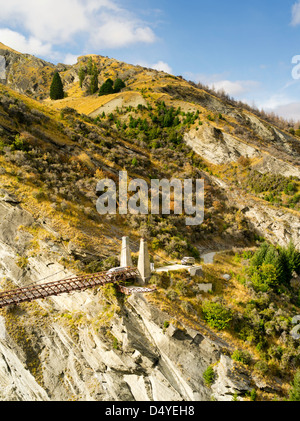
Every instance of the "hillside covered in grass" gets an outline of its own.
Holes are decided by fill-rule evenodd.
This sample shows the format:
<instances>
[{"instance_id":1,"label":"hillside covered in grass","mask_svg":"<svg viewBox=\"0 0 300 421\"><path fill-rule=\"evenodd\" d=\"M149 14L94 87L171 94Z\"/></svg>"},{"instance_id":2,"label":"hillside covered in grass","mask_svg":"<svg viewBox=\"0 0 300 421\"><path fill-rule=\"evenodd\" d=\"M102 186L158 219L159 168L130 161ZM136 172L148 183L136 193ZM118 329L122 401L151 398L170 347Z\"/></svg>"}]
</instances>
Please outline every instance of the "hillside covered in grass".
<instances>
[{"instance_id":1,"label":"hillside covered in grass","mask_svg":"<svg viewBox=\"0 0 300 421\"><path fill-rule=\"evenodd\" d=\"M289 125L179 77L99 56L80 57L74 66L54 65L28 55L22 55L1 45L0 52L6 57L7 77L0 86L0 201L17 205L32 215L34 222L20 224L15 242L18 246L24 235L30 238L15 261L20 269L30 268L30 259L43 255L42 243L62 251L59 263L74 273L88 273L106 270L119 265L120 239L127 234L135 245L143 237L147 239L152 262L158 267L170 262L179 262L183 256L193 256L203 268L203 276L192 278L184 271L154 274L150 282L158 285L158 291L146 298L147 304L164 315L159 317L160 335L189 338L186 328L199 332L217 343L222 340L227 344L222 351L248 379L247 388L239 390L240 398L248 400L283 400L291 397L291 382L296 379L300 364L299 342L289 334L293 328L292 318L300 314L299 290L300 210L300 174L299 161L300 141ZM127 171L130 179L138 178L150 183L152 179L205 179L205 212L203 224L195 227L185 226L185 215L100 215L96 208L97 196L96 187L99 180L110 178L118 184L120 171ZM126 346L116 334L119 318L132 317L126 300L112 288L103 292L95 291L95 296L103 304L97 317L89 317L100 332L100 320L104 323L110 345L119 356L128 358ZM43 318L43 329L58 319L64 321L68 327L72 321L72 333L76 343L89 318L81 308L75 316L61 311L55 320L48 311L49 324ZM207 383L204 396L217 394L220 357L216 358L205 366ZM55 72L59 73L64 88L64 99L50 100L50 87ZM38 310L24 304L27 331L32 320L40 315ZM203 251L218 251L213 264L203 263ZM2 286L9 290L16 282L3 275ZM212 290L206 294L200 289L202 284L212 284ZM138 245L133 251L133 261L137 260ZM41 379L40 365L35 365L37 376ZM10 312L2 314L9 320L14 316ZM24 338L14 330L12 334Z\"/></svg>"}]
</instances>

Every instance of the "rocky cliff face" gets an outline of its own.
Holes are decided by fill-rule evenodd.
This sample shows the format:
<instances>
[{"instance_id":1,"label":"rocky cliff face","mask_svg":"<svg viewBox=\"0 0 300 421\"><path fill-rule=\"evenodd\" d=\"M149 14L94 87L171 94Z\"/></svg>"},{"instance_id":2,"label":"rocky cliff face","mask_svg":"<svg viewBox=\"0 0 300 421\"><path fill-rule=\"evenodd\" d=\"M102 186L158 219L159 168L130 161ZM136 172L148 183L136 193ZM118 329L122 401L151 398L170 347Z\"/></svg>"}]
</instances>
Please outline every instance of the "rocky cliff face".
<instances>
[{"instance_id":1,"label":"rocky cliff face","mask_svg":"<svg viewBox=\"0 0 300 421\"><path fill-rule=\"evenodd\" d=\"M135 294L128 299L114 296L109 289L99 289L53 297L0 310L0 399L29 401L66 400L182 401L208 401L213 395L215 400L231 400L234 393L243 393L245 388L241 382L231 380L231 372L220 375L213 390L204 384L203 374L209 365L218 363L221 357L231 360L228 356L232 349L227 342L207 329L207 334L184 326L178 327L165 322L170 320L170 316L149 303L146 296ZM61 279L72 274L59 261L66 252L59 244L54 244L46 238L40 245L40 252L33 257L29 253L34 236L31 231L42 226L19 205L14 197L3 192L0 204L0 265L1 290L36 282ZM28 258L26 262L19 259L23 254L26 249ZM249 374L246 381L248 389L253 382Z\"/></svg>"},{"instance_id":2,"label":"rocky cliff face","mask_svg":"<svg viewBox=\"0 0 300 421\"><path fill-rule=\"evenodd\" d=\"M185 133L184 138L187 145L208 162L216 166L235 163L242 157L253 161L252 168L262 174L270 174L288 177L300 178L299 160L294 159L297 155L297 148L292 148L291 137L279 130L268 127L256 117L247 114L249 123L255 135L245 140L217 128L205 125ZM231 206L239 208L254 230L270 242L286 246L292 241L296 247L300 249L300 228L299 213L285 208L272 205L240 190L238 186L229 183L217 177L211 177L214 181L223 191ZM256 142L259 137L262 142L268 142L265 146ZM271 145L276 142L276 149Z\"/></svg>"},{"instance_id":3,"label":"rocky cliff face","mask_svg":"<svg viewBox=\"0 0 300 421\"><path fill-rule=\"evenodd\" d=\"M253 229L260 235L273 244L278 244L281 246L286 246L292 241L297 249L300 249L300 223L298 213L291 210L285 209L270 205L257 199L250 195L242 194L237 188L236 190L230 189L230 186L218 178L214 178L215 183L220 186L224 190L231 205L238 208L245 217Z\"/></svg>"},{"instance_id":4,"label":"rocky cliff face","mask_svg":"<svg viewBox=\"0 0 300 421\"><path fill-rule=\"evenodd\" d=\"M223 164L235 161L237 161L240 156L257 157L261 155L258 149L252 146L242 142L238 139L229 134L223 132L212 127L203 126L196 131L192 131L185 134L185 140L188 146L189 146L197 153L208 161L214 164Z\"/></svg>"},{"instance_id":5,"label":"rocky cliff face","mask_svg":"<svg viewBox=\"0 0 300 421\"><path fill-rule=\"evenodd\" d=\"M1 316L0 347L1 358L0 369L1 400L68 400L73 398L77 400L171 401L194 400L201 401L210 400L211 391L203 383L202 374L209 364L217 361L220 357L221 343L211 341L195 331L189 330L184 332L170 326L167 331L163 331L163 320L167 315L161 314L151 307L143 297L134 294L123 309L124 315L111 321L111 331L118 339L119 349L114 349L110 341L101 333L96 333L88 323L76 332L76 339L70 335L69 329L52 320L42 324L25 309L18 311L13 315L26 325L26 336L23 341L28 341L24 350L8 332L11 315ZM94 319L101 310L100 305L87 293L66 302L61 297L55 304L55 312L66 311L84 311L86 316ZM45 312L49 306L42 305Z\"/></svg>"},{"instance_id":6,"label":"rocky cliff face","mask_svg":"<svg viewBox=\"0 0 300 421\"><path fill-rule=\"evenodd\" d=\"M49 90L51 81L51 77L54 73L56 66L43 60L27 54L21 54L15 51L9 49L1 44L0 47L0 56L4 57L5 61L5 79L1 81L3 82L19 92L28 95L33 95L40 98L44 97L45 92Z\"/></svg>"},{"instance_id":7,"label":"rocky cliff face","mask_svg":"<svg viewBox=\"0 0 300 421\"><path fill-rule=\"evenodd\" d=\"M216 165L221 164L226 164L237 161L241 157L253 158L257 160L255 167L258 171L265 173L280 174L286 177L294 176L300 178L300 172L297 152L294 150L289 142L292 138L277 130L276 147L277 149L275 154L270 145L264 148L261 144L257 144L253 139L247 141L217 128L204 125L197 129L185 133L184 138L185 142L189 146L198 154L211 163ZM269 139L265 133L266 129L262 123L260 126L256 126L257 134L260 137L265 136L265 141L271 142L269 131ZM282 149L282 154L278 153Z\"/></svg>"},{"instance_id":8,"label":"rocky cliff face","mask_svg":"<svg viewBox=\"0 0 300 421\"><path fill-rule=\"evenodd\" d=\"M222 346L222 342L214 342L194 331L183 331L170 326L165 331L164 323L169 317L150 305L144 296L134 295L124 304L120 304L119 314L109 321L105 320L101 323L105 307L109 307L111 298L105 296L100 291L89 291L65 295L20 306L1 310L0 325L0 370L1 400L56 400L78 398L84 400L208 400L211 392L203 385L202 374L208 365L218 360ZM11 203L14 199L11 195L3 194L0 206L0 245L2 289L35 282L54 274L50 280L61 279L71 274L58 262L65 252L61 247L45 243L41 247L41 252L35 257L28 257L28 261L18 263L19 256L29 249L33 236L29 232L33 227L38 228L39 223L16 203ZM82 316L86 322L80 324Z\"/></svg>"}]
</instances>

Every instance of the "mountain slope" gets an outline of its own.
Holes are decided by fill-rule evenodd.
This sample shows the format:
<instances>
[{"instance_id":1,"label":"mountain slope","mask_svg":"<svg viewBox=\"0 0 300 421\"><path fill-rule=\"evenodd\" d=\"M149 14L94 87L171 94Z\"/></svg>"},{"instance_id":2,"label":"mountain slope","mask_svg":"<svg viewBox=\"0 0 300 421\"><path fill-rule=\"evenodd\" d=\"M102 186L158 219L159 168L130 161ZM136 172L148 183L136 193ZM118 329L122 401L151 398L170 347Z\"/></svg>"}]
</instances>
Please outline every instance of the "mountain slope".
<instances>
[{"instance_id":1,"label":"mountain slope","mask_svg":"<svg viewBox=\"0 0 300 421\"><path fill-rule=\"evenodd\" d=\"M166 275L154 274L151 281L158 285L157 293L144 297L136 296L126 299L111 287L43 300L1 311L1 364L3 399L38 400L74 399L83 400L157 400L160 395L167 400L209 400L212 393L217 400L231 400L236 393L247 400L252 389L256 389L260 400L288 397L289 384L299 365L299 343L290 336L291 318L299 313L299 279L295 273L290 285L282 285L280 290L256 291L246 270L251 264L251 257L264 238L275 245L288 246L291 240L300 251L300 199L299 138L290 134L288 126L273 124L255 111L172 75L94 55L79 58L74 66L54 65L29 55L20 54L0 44L0 54L6 58L6 79L0 86L0 250L0 278L2 290L37 282L50 276L54 280L77 273L88 273L108 269L119 264L121 236L130 236L135 263L141 235L147 239L151 256L156 266L179 260L185 255L194 255L198 263L204 251L219 250L213 265L203 263L203 276L192 279L183 272ZM127 170L130 179L141 178L150 183L151 179L205 179L205 217L202 226L186 227L184 215L120 215L100 216L96 209L96 186L98 181L107 177L117 181L120 170ZM107 78L124 80L126 87L120 92L102 96L87 94L92 79L88 69L91 62L97 66L99 87ZM221 314L231 314L231 322L223 331L209 324L205 311L207 302L221 310ZM49 89L54 71L59 71L67 97L58 101L49 100ZM211 390L204 384L203 373L212 364L218 375ZM235 350L252 354L245 364L230 358ZM213 293L202 293L201 283L212 284ZM79 82L80 68L85 72L81 88ZM238 370L242 380L233 375ZM23 382L15 382L20 375Z\"/></svg>"}]
</instances>

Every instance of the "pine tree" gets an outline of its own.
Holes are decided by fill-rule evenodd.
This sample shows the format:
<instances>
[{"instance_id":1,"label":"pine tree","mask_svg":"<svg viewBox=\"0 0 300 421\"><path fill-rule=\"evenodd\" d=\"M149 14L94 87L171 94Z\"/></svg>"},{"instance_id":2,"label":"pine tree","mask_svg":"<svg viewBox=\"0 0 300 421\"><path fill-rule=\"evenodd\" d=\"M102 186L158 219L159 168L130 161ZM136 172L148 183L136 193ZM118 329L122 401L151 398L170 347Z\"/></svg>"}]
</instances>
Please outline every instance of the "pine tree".
<instances>
[{"instance_id":1,"label":"pine tree","mask_svg":"<svg viewBox=\"0 0 300 421\"><path fill-rule=\"evenodd\" d=\"M280 281L284 284L288 286L292 277L293 269L293 264L289 257L289 253L287 249L280 247L279 250L279 268L281 273L280 277Z\"/></svg>"},{"instance_id":2,"label":"pine tree","mask_svg":"<svg viewBox=\"0 0 300 421\"><path fill-rule=\"evenodd\" d=\"M87 66L87 73L88 75L92 75L93 69L93 62L92 57L89 57L88 63Z\"/></svg>"},{"instance_id":3,"label":"pine tree","mask_svg":"<svg viewBox=\"0 0 300 421\"><path fill-rule=\"evenodd\" d=\"M79 75L79 82L81 89L82 87L82 85L86 75L86 72L82 66L81 66L79 70L78 77Z\"/></svg>"},{"instance_id":4,"label":"pine tree","mask_svg":"<svg viewBox=\"0 0 300 421\"><path fill-rule=\"evenodd\" d=\"M270 245L264 257L263 262L263 263L268 264L273 264L276 258L277 258L278 252L273 245Z\"/></svg>"},{"instance_id":5,"label":"pine tree","mask_svg":"<svg viewBox=\"0 0 300 421\"><path fill-rule=\"evenodd\" d=\"M251 265L255 267L260 267L264 261L264 259L267 253L269 247L267 243L266 242L261 245L261 246L255 253L252 259L251 260Z\"/></svg>"},{"instance_id":6,"label":"pine tree","mask_svg":"<svg viewBox=\"0 0 300 421\"><path fill-rule=\"evenodd\" d=\"M53 100L63 99L64 98L64 94L63 85L60 76L58 72L56 72L53 77L53 79L50 88L50 98Z\"/></svg>"},{"instance_id":7,"label":"pine tree","mask_svg":"<svg viewBox=\"0 0 300 421\"><path fill-rule=\"evenodd\" d=\"M94 63L92 70L91 79L90 85L89 92L91 95L97 92L99 87L98 84L98 69L96 64Z\"/></svg>"},{"instance_id":8,"label":"pine tree","mask_svg":"<svg viewBox=\"0 0 300 421\"><path fill-rule=\"evenodd\" d=\"M297 274L300 275L300 254L296 249L294 259L294 269Z\"/></svg>"},{"instance_id":9,"label":"pine tree","mask_svg":"<svg viewBox=\"0 0 300 421\"><path fill-rule=\"evenodd\" d=\"M293 243L291 242L288 247L287 250L287 258L289 262L292 272L295 271L299 276L300 272L300 254L296 249Z\"/></svg>"}]
</instances>

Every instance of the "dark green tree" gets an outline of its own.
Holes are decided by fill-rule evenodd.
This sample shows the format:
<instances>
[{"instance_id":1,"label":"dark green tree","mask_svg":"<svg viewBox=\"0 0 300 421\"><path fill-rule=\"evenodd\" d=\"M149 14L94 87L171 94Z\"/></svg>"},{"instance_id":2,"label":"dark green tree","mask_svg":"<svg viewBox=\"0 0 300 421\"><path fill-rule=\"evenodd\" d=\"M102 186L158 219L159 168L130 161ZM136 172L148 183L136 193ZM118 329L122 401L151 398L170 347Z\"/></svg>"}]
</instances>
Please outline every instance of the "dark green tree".
<instances>
[{"instance_id":1,"label":"dark green tree","mask_svg":"<svg viewBox=\"0 0 300 421\"><path fill-rule=\"evenodd\" d=\"M50 98L53 100L63 99L64 98L64 94L63 85L60 76L58 72L56 72L53 77L53 79L50 88Z\"/></svg>"},{"instance_id":2,"label":"dark green tree","mask_svg":"<svg viewBox=\"0 0 300 421\"><path fill-rule=\"evenodd\" d=\"M289 286L290 281L292 277L293 270L292 266L292 262L290 262L288 256L287 249L283 248L279 248L279 251L278 258L275 264L277 269L279 281L283 284L287 286Z\"/></svg>"},{"instance_id":3,"label":"dark green tree","mask_svg":"<svg viewBox=\"0 0 300 421\"><path fill-rule=\"evenodd\" d=\"M94 63L92 70L91 79L89 90L89 92L91 95L97 92L99 88L98 81L98 69L96 64Z\"/></svg>"},{"instance_id":4,"label":"dark green tree","mask_svg":"<svg viewBox=\"0 0 300 421\"><path fill-rule=\"evenodd\" d=\"M276 280L274 280L273 285L269 284L270 287L276 287L279 285L285 285L289 288L294 270L298 275L300 272L300 254L292 243L287 247L276 246L276 249L273 245L269 245L264 242L256 252L251 260L251 264L248 270L253 282L254 280L257 284L257 281L266 275L263 270L263 268L271 266L275 269L276 276Z\"/></svg>"},{"instance_id":5,"label":"dark green tree","mask_svg":"<svg viewBox=\"0 0 300 421\"><path fill-rule=\"evenodd\" d=\"M109 78L104 82L100 88L99 93L100 96L105 95L111 94L114 93L114 84L113 80Z\"/></svg>"},{"instance_id":6,"label":"dark green tree","mask_svg":"<svg viewBox=\"0 0 300 421\"><path fill-rule=\"evenodd\" d=\"M291 242L288 247L286 252L290 267L292 272L295 271L299 276L300 274L300 254L296 249L293 243Z\"/></svg>"},{"instance_id":7,"label":"dark green tree","mask_svg":"<svg viewBox=\"0 0 300 421\"><path fill-rule=\"evenodd\" d=\"M268 243L264 242L261 246L255 253L252 259L251 260L251 265L255 267L257 267L261 266L267 253L268 249L269 248Z\"/></svg>"},{"instance_id":8,"label":"dark green tree","mask_svg":"<svg viewBox=\"0 0 300 421\"><path fill-rule=\"evenodd\" d=\"M86 72L84 68L81 66L79 70L78 77L79 75L79 82L81 89L82 87L82 85L84 80L86 76Z\"/></svg>"},{"instance_id":9,"label":"dark green tree","mask_svg":"<svg viewBox=\"0 0 300 421\"><path fill-rule=\"evenodd\" d=\"M114 87L114 92L116 93L120 92L123 88L127 87L126 86L122 79L118 78L115 80Z\"/></svg>"},{"instance_id":10,"label":"dark green tree","mask_svg":"<svg viewBox=\"0 0 300 421\"><path fill-rule=\"evenodd\" d=\"M87 73L88 75L92 75L93 69L93 62L92 57L89 57L89 59L87 65Z\"/></svg>"}]
</instances>

